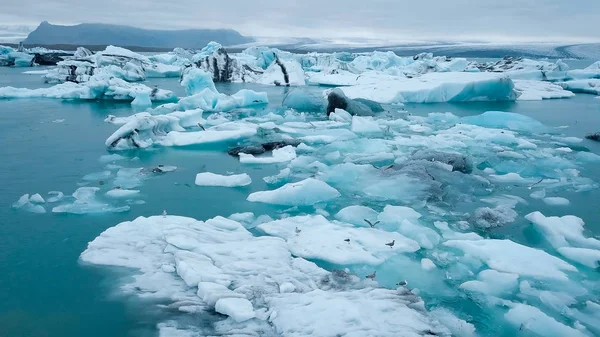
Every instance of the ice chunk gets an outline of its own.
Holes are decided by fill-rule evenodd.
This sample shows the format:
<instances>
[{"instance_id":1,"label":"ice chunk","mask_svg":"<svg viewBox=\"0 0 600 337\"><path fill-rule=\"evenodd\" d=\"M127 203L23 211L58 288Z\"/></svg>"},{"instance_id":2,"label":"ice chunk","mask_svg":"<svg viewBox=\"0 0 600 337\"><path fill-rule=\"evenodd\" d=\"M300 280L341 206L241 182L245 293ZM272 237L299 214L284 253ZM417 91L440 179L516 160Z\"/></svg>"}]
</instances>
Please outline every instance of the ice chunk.
<instances>
[{"instance_id":1,"label":"ice chunk","mask_svg":"<svg viewBox=\"0 0 600 337\"><path fill-rule=\"evenodd\" d=\"M95 195L99 188L95 187L81 187L72 194L75 199L74 203L57 206L52 209L52 213L63 213L82 214L97 213L124 212L129 210L130 206L115 207L100 202L96 199Z\"/></svg>"},{"instance_id":2,"label":"ice chunk","mask_svg":"<svg viewBox=\"0 0 600 337\"><path fill-rule=\"evenodd\" d=\"M422 269L429 271L437 268L433 261L432 260L427 258L423 258L422 260L421 258L421 265Z\"/></svg>"},{"instance_id":3,"label":"ice chunk","mask_svg":"<svg viewBox=\"0 0 600 337\"><path fill-rule=\"evenodd\" d=\"M292 254L305 258L322 260L338 264L368 264L377 265L383 263L386 258L399 252L414 252L420 248L416 242L397 233L383 231L370 228L356 228L343 223L331 222L322 216L303 216L291 217L262 224L257 227L265 233L285 239ZM385 244L394 240L394 245L390 247ZM300 230L298 234L296 229Z\"/></svg>"},{"instance_id":4,"label":"ice chunk","mask_svg":"<svg viewBox=\"0 0 600 337\"><path fill-rule=\"evenodd\" d=\"M584 221L580 218L569 215L561 217L552 216L548 218L539 212L532 212L524 217L535 225L536 229L540 231L554 248L575 246L587 248L600 249L600 240L593 238L587 238L583 235L584 229Z\"/></svg>"},{"instance_id":5,"label":"ice chunk","mask_svg":"<svg viewBox=\"0 0 600 337\"><path fill-rule=\"evenodd\" d=\"M226 298L243 298L245 299L243 294L235 292L220 284L215 283L211 282L198 282L198 288L197 295L207 304L213 308L219 300Z\"/></svg>"},{"instance_id":6,"label":"ice chunk","mask_svg":"<svg viewBox=\"0 0 600 337\"><path fill-rule=\"evenodd\" d=\"M141 192L138 190L118 189L113 189L111 190L106 192L106 196L112 198L128 198L133 197L139 194Z\"/></svg>"},{"instance_id":7,"label":"ice chunk","mask_svg":"<svg viewBox=\"0 0 600 337\"><path fill-rule=\"evenodd\" d=\"M257 81L256 83L286 86L301 86L306 84L305 75L301 65L296 60L282 60L275 56L275 61L266 69L261 77Z\"/></svg>"},{"instance_id":8,"label":"ice chunk","mask_svg":"<svg viewBox=\"0 0 600 337\"><path fill-rule=\"evenodd\" d=\"M375 223L379 213L368 207L359 205L355 205L346 207L339 211L335 216L335 218L341 221L352 224L356 226L365 227L369 226L365 219L371 222L371 223Z\"/></svg>"},{"instance_id":9,"label":"ice chunk","mask_svg":"<svg viewBox=\"0 0 600 337\"><path fill-rule=\"evenodd\" d=\"M253 202L261 202L279 205L298 206L310 206L320 202L324 202L339 197L340 193L334 188L322 181L310 178L294 183L289 183L275 190L255 192L249 195L247 200Z\"/></svg>"},{"instance_id":10,"label":"ice chunk","mask_svg":"<svg viewBox=\"0 0 600 337\"><path fill-rule=\"evenodd\" d=\"M51 191L47 193L52 197L48 197L47 202L49 203L53 203L62 200L62 199L64 196L64 194L62 192L58 191Z\"/></svg>"},{"instance_id":11,"label":"ice chunk","mask_svg":"<svg viewBox=\"0 0 600 337\"><path fill-rule=\"evenodd\" d=\"M520 184L524 185L536 183L536 179L526 178L523 177L517 173L512 172L503 175L499 175L493 174L489 176L490 180L500 183L507 183Z\"/></svg>"},{"instance_id":12,"label":"ice chunk","mask_svg":"<svg viewBox=\"0 0 600 337\"><path fill-rule=\"evenodd\" d=\"M382 131L377 122L370 117L352 116L352 122L351 131L355 133L370 134L375 133L379 133Z\"/></svg>"},{"instance_id":13,"label":"ice chunk","mask_svg":"<svg viewBox=\"0 0 600 337\"><path fill-rule=\"evenodd\" d=\"M544 199L546 195L546 191L543 189L531 193L530 196L531 198L536 199Z\"/></svg>"},{"instance_id":14,"label":"ice chunk","mask_svg":"<svg viewBox=\"0 0 600 337\"><path fill-rule=\"evenodd\" d=\"M517 212L510 207L502 205L500 205L492 209L488 207L481 207L475 210L472 217L473 220L478 227L485 228L490 228L502 226L502 225L513 222L517 216Z\"/></svg>"},{"instance_id":15,"label":"ice chunk","mask_svg":"<svg viewBox=\"0 0 600 337\"><path fill-rule=\"evenodd\" d=\"M476 281L468 281L461 284L459 287L467 291L482 293L487 295L496 296L500 296L504 294L510 294L517 290L518 286L518 274L503 273L495 270L487 269L479 273Z\"/></svg>"},{"instance_id":16,"label":"ice chunk","mask_svg":"<svg viewBox=\"0 0 600 337\"><path fill-rule=\"evenodd\" d=\"M246 321L255 317L255 314L253 310L252 303L246 299L240 298L222 298L217 301L215 307L215 311L222 314L226 315L230 317L237 322L242 322Z\"/></svg>"},{"instance_id":17,"label":"ice chunk","mask_svg":"<svg viewBox=\"0 0 600 337\"><path fill-rule=\"evenodd\" d=\"M213 186L232 187L245 186L250 185L252 181L249 175L245 173L236 175L221 175L209 172L203 172L196 175L195 184L199 186Z\"/></svg>"},{"instance_id":18,"label":"ice chunk","mask_svg":"<svg viewBox=\"0 0 600 337\"><path fill-rule=\"evenodd\" d=\"M165 146L184 146L230 142L250 137L257 133L256 125L252 125L247 123L233 123L226 125L221 125L204 131L188 132L172 131L159 140L159 144Z\"/></svg>"},{"instance_id":19,"label":"ice chunk","mask_svg":"<svg viewBox=\"0 0 600 337\"><path fill-rule=\"evenodd\" d=\"M568 259L576 262L591 268L596 269L600 267L600 250L584 248L568 247L562 247L557 249L559 253Z\"/></svg>"},{"instance_id":20,"label":"ice chunk","mask_svg":"<svg viewBox=\"0 0 600 337\"><path fill-rule=\"evenodd\" d=\"M298 88L291 91L283 98L282 106L289 108L295 109L299 111L320 111L324 110L325 106L325 101L323 97L319 94L314 93L309 91Z\"/></svg>"},{"instance_id":21,"label":"ice chunk","mask_svg":"<svg viewBox=\"0 0 600 337\"><path fill-rule=\"evenodd\" d=\"M573 80L565 82L558 83L562 88L575 92L592 94L596 95L600 95L600 79L588 79L584 80Z\"/></svg>"},{"instance_id":22,"label":"ice chunk","mask_svg":"<svg viewBox=\"0 0 600 337\"><path fill-rule=\"evenodd\" d=\"M565 90L559 85L545 81L523 80L514 80L515 90L520 93L518 100L526 101L531 101L547 99L568 98L576 96L573 92Z\"/></svg>"},{"instance_id":23,"label":"ice chunk","mask_svg":"<svg viewBox=\"0 0 600 337\"><path fill-rule=\"evenodd\" d=\"M408 220L403 220L399 227L399 232L407 237L412 239L418 243L422 247L426 249L431 249L439 243L441 238L438 233L431 229L427 227L415 224Z\"/></svg>"},{"instance_id":24,"label":"ice chunk","mask_svg":"<svg viewBox=\"0 0 600 337\"><path fill-rule=\"evenodd\" d=\"M518 303L513 303L510 310L504 315L505 319L520 330L530 331L540 336L557 337L563 337L567 336L578 337L585 337L586 335L575 329L565 325L548 316L539 309L529 305Z\"/></svg>"},{"instance_id":25,"label":"ice chunk","mask_svg":"<svg viewBox=\"0 0 600 337\"><path fill-rule=\"evenodd\" d=\"M37 204L41 204L45 203L45 201L43 197L38 193L33 195L32 195L29 200L32 203Z\"/></svg>"},{"instance_id":26,"label":"ice chunk","mask_svg":"<svg viewBox=\"0 0 600 337\"><path fill-rule=\"evenodd\" d=\"M282 336L307 336L320 337L343 336L363 336L396 337L400 336L413 337L429 335L445 336L450 335L448 331L440 325L431 323L430 318L426 318L423 313L409 308L401 304L398 292L388 291L381 289L365 289L358 291L325 292L318 289L307 293L292 293L285 296L273 297L268 303L277 310L268 318Z\"/></svg>"},{"instance_id":27,"label":"ice chunk","mask_svg":"<svg viewBox=\"0 0 600 337\"><path fill-rule=\"evenodd\" d=\"M480 126L488 128L496 128L513 130L520 132L539 133L547 131L547 127L538 121L522 114L516 113L497 111L487 111L482 114L474 116L463 117L462 121L466 123Z\"/></svg>"},{"instance_id":28,"label":"ice chunk","mask_svg":"<svg viewBox=\"0 0 600 337\"><path fill-rule=\"evenodd\" d=\"M430 314L450 330L452 334L458 337L476 337L476 330L473 324L467 322L457 317L452 313L446 309L439 307L430 311Z\"/></svg>"},{"instance_id":29,"label":"ice chunk","mask_svg":"<svg viewBox=\"0 0 600 337\"><path fill-rule=\"evenodd\" d=\"M205 71L197 68L192 67L185 71L182 77L181 84L185 89L187 95L192 95L197 94L201 92L206 88L215 93L219 93L218 92L215 86L211 75Z\"/></svg>"},{"instance_id":30,"label":"ice chunk","mask_svg":"<svg viewBox=\"0 0 600 337\"><path fill-rule=\"evenodd\" d=\"M132 106L141 107L151 106L152 104L150 97L150 94L146 92L140 92L131 103Z\"/></svg>"},{"instance_id":31,"label":"ice chunk","mask_svg":"<svg viewBox=\"0 0 600 337\"><path fill-rule=\"evenodd\" d=\"M542 200L547 204L553 206L565 206L570 204L570 202L568 199L560 197L547 197Z\"/></svg>"},{"instance_id":32,"label":"ice chunk","mask_svg":"<svg viewBox=\"0 0 600 337\"><path fill-rule=\"evenodd\" d=\"M514 101L518 95L514 89L514 85L511 79L503 75L484 73L430 73L417 78L398 77L394 78L362 77L357 85L341 88L349 98L363 98L382 103L401 103L405 102L420 103L446 102L483 101Z\"/></svg>"},{"instance_id":33,"label":"ice chunk","mask_svg":"<svg viewBox=\"0 0 600 337\"><path fill-rule=\"evenodd\" d=\"M544 279L568 280L568 276L563 272L577 272L576 268L564 261L541 250L521 245L509 240L480 240L476 241L456 240L448 240L444 245L462 250L466 254L470 255L484 262L491 268L501 272L518 274L521 276L526 276Z\"/></svg>"},{"instance_id":34,"label":"ice chunk","mask_svg":"<svg viewBox=\"0 0 600 337\"><path fill-rule=\"evenodd\" d=\"M248 164L266 164L288 162L296 158L296 149L292 146L285 146L285 147L272 150L272 156L264 156L256 157L251 154L239 153L239 159L241 163Z\"/></svg>"},{"instance_id":35,"label":"ice chunk","mask_svg":"<svg viewBox=\"0 0 600 337\"><path fill-rule=\"evenodd\" d=\"M184 110L201 109L205 111L229 111L234 109L256 105L266 104L269 102L267 94L263 92L256 92L252 90L244 89L230 96L220 93L212 91L208 88L205 89L193 95L181 99L175 106L175 110ZM156 108L160 109L161 107Z\"/></svg>"},{"instance_id":36,"label":"ice chunk","mask_svg":"<svg viewBox=\"0 0 600 337\"><path fill-rule=\"evenodd\" d=\"M277 175L266 177L263 178L264 181L269 184L277 184L288 180L292 171L288 168L285 168L280 171Z\"/></svg>"},{"instance_id":37,"label":"ice chunk","mask_svg":"<svg viewBox=\"0 0 600 337\"><path fill-rule=\"evenodd\" d=\"M336 108L329 116L329 119L333 121L344 122L351 122L352 120L352 115L346 111L345 110Z\"/></svg>"},{"instance_id":38,"label":"ice chunk","mask_svg":"<svg viewBox=\"0 0 600 337\"><path fill-rule=\"evenodd\" d=\"M30 203L30 198L29 194L24 194L24 195L20 197L18 201L13 204L12 207L14 209L21 209L28 212L37 213L46 213L46 211L43 206L39 205L34 205L31 201Z\"/></svg>"},{"instance_id":39,"label":"ice chunk","mask_svg":"<svg viewBox=\"0 0 600 337\"><path fill-rule=\"evenodd\" d=\"M418 220L422 215L413 209L409 207L403 206L398 206L386 205L382 213L378 215L378 220L385 224L398 224L405 220L414 221Z\"/></svg>"}]
</instances>

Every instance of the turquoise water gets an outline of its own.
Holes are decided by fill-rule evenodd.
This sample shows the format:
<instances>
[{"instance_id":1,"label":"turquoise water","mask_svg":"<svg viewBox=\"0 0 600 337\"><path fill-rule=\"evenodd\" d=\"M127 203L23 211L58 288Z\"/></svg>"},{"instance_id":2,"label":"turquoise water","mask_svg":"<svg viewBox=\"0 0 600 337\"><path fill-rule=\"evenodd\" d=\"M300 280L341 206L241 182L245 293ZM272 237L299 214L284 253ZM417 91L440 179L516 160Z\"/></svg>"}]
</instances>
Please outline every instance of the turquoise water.
<instances>
[{"instance_id":1,"label":"turquoise water","mask_svg":"<svg viewBox=\"0 0 600 337\"><path fill-rule=\"evenodd\" d=\"M77 259L89 242L106 229L139 216L156 215L167 209L168 213L203 219L249 210L257 214L278 213L280 209L272 206L250 203L245 200L249 193L269 189L261 178L279 172L271 166L245 167L221 149L209 150L165 148L148 151L133 151L123 154L129 158L140 158L127 166L152 168L160 164L178 166L177 171L163 175L149 177L140 188L145 204L131 206L131 211L117 214L75 215L34 214L11 209L10 205L25 193L46 195L48 191L61 191L68 195L73 192L86 174L102 171L105 164L99 162L99 157L108 153L103 142L117 128L102 121L106 115L127 116L135 112L129 104L101 102L67 102L49 99L30 99L26 100L0 100L0 159L0 175L2 190L0 194L0 337L28 336L152 336L156 334L155 326L166 314L139 300L119 295L120 271L81 265ZM600 131L600 100L588 95L578 95L573 99L533 102L405 105L407 111L418 116L433 112L450 112L459 116L476 115L489 110L498 110L521 113L536 119L549 126L570 126L562 131L568 136L583 137L587 132ZM586 222L586 229L593 235L600 235L598 199L600 191L594 190L588 192L563 194L572 202L568 208L556 208L534 200L517 210L521 216L538 209L546 215L577 215ZM235 189L219 188L197 188L193 185L195 174L204 170L219 173L229 172L250 174L253 182L249 187ZM0 68L0 87L7 85L32 88L44 86L38 75L21 75L22 69ZM272 110L281 104L286 88L231 84L217 87L221 92L229 94L245 87L268 92ZM516 240L533 240L525 219L520 216L516 222L491 234ZM149 82L183 94L176 79L162 79ZM586 165L581 175L600 181L600 169L595 165ZM585 140L580 145L600 155L600 144ZM463 308L473 314L475 308ZM518 195L519 191L505 191ZM64 118L62 123L53 122Z\"/></svg>"}]
</instances>

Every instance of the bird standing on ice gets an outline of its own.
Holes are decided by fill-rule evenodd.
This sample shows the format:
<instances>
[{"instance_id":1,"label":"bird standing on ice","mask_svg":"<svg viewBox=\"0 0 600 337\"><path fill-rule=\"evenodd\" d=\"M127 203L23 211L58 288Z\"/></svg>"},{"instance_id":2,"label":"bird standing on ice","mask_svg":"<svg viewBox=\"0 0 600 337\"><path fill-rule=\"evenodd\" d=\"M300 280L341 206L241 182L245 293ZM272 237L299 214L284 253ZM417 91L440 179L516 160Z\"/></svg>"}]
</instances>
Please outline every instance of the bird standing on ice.
<instances>
[{"instance_id":1,"label":"bird standing on ice","mask_svg":"<svg viewBox=\"0 0 600 337\"><path fill-rule=\"evenodd\" d=\"M295 233L297 237L301 231L300 228L299 230L297 226L295 229Z\"/></svg>"},{"instance_id":2,"label":"bird standing on ice","mask_svg":"<svg viewBox=\"0 0 600 337\"><path fill-rule=\"evenodd\" d=\"M391 242L385 244L391 248L394 246L395 242L395 240L394 240Z\"/></svg>"},{"instance_id":3,"label":"bird standing on ice","mask_svg":"<svg viewBox=\"0 0 600 337\"><path fill-rule=\"evenodd\" d=\"M165 217L166 219L167 214L166 210L163 210L162 214L164 218Z\"/></svg>"},{"instance_id":4,"label":"bird standing on ice","mask_svg":"<svg viewBox=\"0 0 600 337\"><path fill-rule=\"evenodd\" d=\"M373 273L366 276L366 278L373 280L375 279L376 275L376 271L373 272Z\"/></svg>"}]
</instances>

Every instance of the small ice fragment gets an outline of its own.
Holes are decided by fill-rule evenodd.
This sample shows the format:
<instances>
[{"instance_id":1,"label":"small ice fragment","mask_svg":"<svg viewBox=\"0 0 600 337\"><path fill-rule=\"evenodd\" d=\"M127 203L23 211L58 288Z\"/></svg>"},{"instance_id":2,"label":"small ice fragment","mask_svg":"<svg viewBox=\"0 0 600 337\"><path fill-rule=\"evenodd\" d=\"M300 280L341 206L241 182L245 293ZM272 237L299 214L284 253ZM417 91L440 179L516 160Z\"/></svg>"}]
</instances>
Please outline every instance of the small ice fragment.
<instances>
[{"instance_id":1,"label":"small ice fragment","mask_svg":"<svg viewBox=\"0 0 600 337\"><path fill-rule=\"evenodd\" d=\"M279 285L280 293L290 293L295 291L296 289L296 288L292 283L288 282L284 282L280 286Z\"/></svg>"},{"instance_id":2,"label":"small ice fragment","mask_svg":"<svg viewBox=\"0 0 600 337\"><path fill-rule=\"evenodd\" d=\"M176 270L174 266L172 265L166 265L166 264L161 266L161 270L166 273L174 273Z\"/></svg>"},{"instance_id":3,"label":"small ice fragment","mask_svg":"<svg viewBox=\"0 0 600 337\"><path fill-rule=\"evenodd\" d=\"M530 196L531 198L536 199L544 199L546 195L546 191L543 189L531 193Z\"/></svg>"},{"instance_id":4,"label":"small ice fragment","mask_svg":"<svg viewBox=\"0 0 600 337\"><path fill-rule=\"evenodd\" d=\"M32 203L36 204L40 204L45 203L45 201L42 196L38 193L32 195L29 200Z\"/></svg>"},{"instance_id":5,"label":"small ice fragment","mask_svg":"<svg viewBox=\"0 0 600 337\"><path fill-rule=\"evenodd\" d=\"M149 93L147 92L138 92L135 98L131 103L132 106L141 107L151 106L152 104Z\"/></svg>"},{"instance_id":6,"label":"small ice fragment","mask_svg":"<svg viewBox=\"0 0 600 337\"><path fill-rule=\"evenodd\" d=\"M83 177L83 180L88 181L95 181L105 179L110 177L111 176L111 172L109 171L104 171L100 172L97 172L88 174Z\"/></svg>"},{"instance_id":7,"label":"small ice fragment","mask_svg":"<svg viewBox=\"0 0 600 337\"><path fill-rule=\"evenodd\" d=\"M49 203L51 203L59 201L64 197L64 194L62 192L58 191L51 191L47 194L52 196L47 199L48 204Z\"/></svg>"},{"instance_id":8,"label":"small ice fragment","mask_svg":"<svg viewBox=\"0 0 600 337\"><path fill-rule=\"evenodd\" d=\"M196 174L195 184L199 186L211 186L230 187L234 187L245 186L250 185L252 181L250 176L246 173L235 175L221 175L209 172L204 172Z\"/></svg>"},{"instance_id":9,"label":"small ice fragment","mask_svg":"<svg viewBox=\"0 0 600 337\"><path fill-rule=\"evenodd\" d=\"M107 197L116 198L127 198L132 197L140 193L140 191L138 190L118 189L113 189L105 193Z\"/></svg>"},{"instance_id":10,"label":"small ice fragment","mask_svg":"<svg viewBox=\"0 0 600 337\"><path fill-rule=\"evenodd\" d=\"M215 309L217 312L230 317L235 321L239 323L246 321L255 317L252 305L247 299L239 298L222 298L217 301L215 305Z\"/></svg>"},{"instance_id":11,"label":"small ice fragment","mask_svg":"<svg viewBox=\"0 0 600 337\"><path fill-rule=\"evenodd\" d=\"M436 266L433 262L433 261L427 258L422 258L424 259L421 259L421 268L428 271L436 268Z\"/></svg>"},{"instance_id":12,"label":"small ice fragment","mask_svg":"<svg viewBox=\"0 0 600 337\"><path fill-rule=\"evenodd\" d=\"M62 123L66 120L64 119L55 119L57 120L53 120L52 123Z\"/></svg>"},{"instance_id":13,"label":"small ice fragment","mask_svg":"<svg viewBox=\"0 0 600 337\"><path fill-rule=\"evenodd\" d=\"M546 204L553 206L565 206L570 204L570 202L568 199L560 197L547 197L543 199Z\"/></svg>"}]
</instances>

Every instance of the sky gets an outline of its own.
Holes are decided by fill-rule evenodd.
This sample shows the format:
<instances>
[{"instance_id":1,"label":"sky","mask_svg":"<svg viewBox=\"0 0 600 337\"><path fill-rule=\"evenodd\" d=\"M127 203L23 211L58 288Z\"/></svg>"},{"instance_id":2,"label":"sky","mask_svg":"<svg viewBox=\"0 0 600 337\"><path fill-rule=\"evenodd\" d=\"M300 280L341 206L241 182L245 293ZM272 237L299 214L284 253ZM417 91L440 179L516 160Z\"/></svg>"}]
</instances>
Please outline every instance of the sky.
<instances>
[{"instance_id":1,"label":"sky","mask_svg":"<svg viewBox=\"0 0 600 337\"><path fill-rule=\"evenodd\" d=\"M305 0L301 1L283 0L226 0L216 1L188 0L166 1L142 0L14 0L3 0L0 15L0 26L23 25L34 27L44 20L54 24L100 23L121 24L154 29L232 28L247 36L270 37L304 37L334 39L347 38L386 39L398 41L435 41L534 42L600 42L600 0L411 0Z\"/></svg>"}]
</instances>

